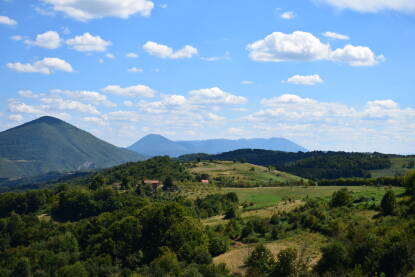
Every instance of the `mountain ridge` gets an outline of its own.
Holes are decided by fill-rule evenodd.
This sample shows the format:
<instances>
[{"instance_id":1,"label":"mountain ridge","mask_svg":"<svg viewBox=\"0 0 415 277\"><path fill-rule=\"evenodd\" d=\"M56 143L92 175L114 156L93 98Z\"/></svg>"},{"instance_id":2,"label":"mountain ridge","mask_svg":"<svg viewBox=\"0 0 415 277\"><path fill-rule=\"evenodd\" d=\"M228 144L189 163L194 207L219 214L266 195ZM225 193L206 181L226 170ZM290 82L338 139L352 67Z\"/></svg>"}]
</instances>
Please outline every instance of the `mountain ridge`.
<instances>
[{"instance_id":1,"label":"mountain ridge","mask_svg":"<svg viewBox=\"0 0 415 277\"><path fill-rule=\"evenodd\" d=\"M102 168L113 166L124 162L141 160L145 157L133 151L117 147L102 140L83 130L76 127L62 120L49 116L45 116L1 132L0 133L0 178L16 178L32 176L43 174L52 171L71 171L83 169Z\"/></svg>"},{"instance_id":2,"label":"mountain ridge","mask_svg":"<svg viewBox=\"0 0 415 277\"><path fill-rule=\"evenodd\" d=\"M189 141L182 140L176 141L171 140L163 136L156 134L150 134L145 136L129 147L128 149L150 156L169 155L167 156L176 157L188 154L197 153L216 154L239 149L251 148L260 149L293 152L297 152L301 151L305 152L308 150L285 138L259 138L247 139L243 138L234 140L228 139L189 140Z\"/></svg>"}]
</instances>

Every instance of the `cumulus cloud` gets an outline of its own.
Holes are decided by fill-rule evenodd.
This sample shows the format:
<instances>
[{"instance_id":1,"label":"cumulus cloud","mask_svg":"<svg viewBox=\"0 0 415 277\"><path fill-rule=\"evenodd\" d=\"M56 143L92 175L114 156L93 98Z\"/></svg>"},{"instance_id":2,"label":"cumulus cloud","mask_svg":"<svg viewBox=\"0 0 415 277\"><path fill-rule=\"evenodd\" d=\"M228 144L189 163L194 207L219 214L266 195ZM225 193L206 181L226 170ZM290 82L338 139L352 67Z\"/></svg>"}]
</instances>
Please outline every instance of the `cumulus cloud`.
<instances>
[{"instance_id":1,"label":"cumulus cloud","mask_svg":"<svg viewBox=\"0 0 415 277\"><path fill-rule=\"evenodd\" d=\"M245 80L240 83L244 85L249 85L253 84L253 81Z\"/></svg>"},{"instance_id":2,"label":"cumulus cloud","mask_svg":"<svg viewBox=\"0 0 415 277\"><path fill-rule=\"evenodd\" d=\"M39 115L45 113L43 109L48 108L44 106L36 106L30 105L14 100L11 101L9 101L8 105L8 109L10 112L19 113L24 113L28 114Z\"/></svg>"},{"instance_id":3,"label":"cumulus cloud","mask_svg":"<svg viewBox=\"0 0 415 277\"><path fill-rule=\"evenodd\" d=\"M201 59L205 61L211 62L223 60L230 60L231 58L229 51L226 51L224 55L222 56L203 57Z\"/></svg>"},{"instance_id":4,"label":"cumulus cloud","mask_svg":"<svg viewBox=\"0 0 415 277\"><path fill-rule=\"evenodd\" d=\"M361 46L354 46L349 44L342 48L337 49L331 53L330 58L331 60L336 61L344 62L348 63L353 66L370 66L378 64L380 62L385 60L383 55L376 56L370 48Z\"/></svg>"},{"instance_id":5,"label":"cumulus cloud","mask_svg":"<svg viewBox=\"0 0 415 277\"><path fill-rule=\"evenodd\" d=\"M44 103L53 106L54 109L70 111L75 111L83 113L94 114L100 114L100 113L96 108L96 107L90 104L86 104L78 101L68 100L63 99L58 97L46 97L39 99Z\"/></svg>"},{"instance_id":6,"label":"cumulus cloud","mask_svg":"<svg viewBox=\"0 0 415 277\"><path fill-rule=\"evenodd\" d=\"M103 105L109 107L114 107L118 106L114 103L108 100L107 96L95 91L87 91L83 90L79 91L65 90L55 89L51 91L51 92L56 95L58 94L67 96L71 98L78 99L85 101L90 102L96 105Z\"/></svg>"},{"instance_id":7,"label":"cumulus cloud","mask_svg":"<svg viewBox=\"0 0 415 277\"><path fill-rule=\"evenodd\" d=\"M381 0L383 1L375 0L363 0L365 1L357 0L319 0L338 8L345 9L349 9L361 12L366 12L373 13L385 10L392 10L400 12L409 13L415 13L415 2L412 0Z\"/></svg>"},{"instance_id":8,"label":"cumulus cloud","mask_svg":"<svg viewBox=\"0 0 415 277\"><path fill-rule=\"evenodd\" d=\"M299 75L295 75L287 79L289 80L285 81L288 83L299 85L313 85L324 82L323 81L323 79L317 74L313 75L309 75L305 76Z\"/></svg>"},{"instance_id":9,"label":"cumulus cloud","mask_svg":"<svg viewBox=\"0 0 415 277\"><path fill-rule=\"evenodd\" d=\"M17 21L7 16L0 16L0 24L3 24L12 26L17 25Z\"/></svg>"},{"instance_id":10,"label":"cumulus cloud","mask_svg":"<svg viewBox=\"0 0 415 277\"><path fill-rule=\"evenodd\" d=\"M31 90L19 90L18 93L20 96L27 98L37 98L41 96L41 95L33 93Z\"/></svg>"},{"instance_id":11,"label":"cumulus cloud","mask_svg":"<svg viewBox=\"0 0 415 277\"><path fill-rule=\"evenodd\" d=\"M344 40L348 40L350 39L349 36L346 35L340 34L333 32L328 31L324 33L323 32L323 36L334 39Z\"/></svg>"},{"instance_id":12,"label":"cumulus cloud","mask_svg":"<svg viewBox=\"0 0 415 277\"><path fill-rule=\"evenodd\" d=\"M25 44L38 46L39 47L51 49L55 49L60 47L62 41L59 34L55 31L47 31L46 33L40 34L37 35L35 40L34 41L28 40L25 41Z\"/></svg>"},{"instance_id":13,"label":"cumulus cloud","mask_svg":"<svg viewBox=\"0 0 415 277\"><path fill-rule=\"evenodd\" d=\"M295 16L294 12L290 11L285 11L287 12L283 12L280 16L280 18L288 20L293 19Z\"/></svg>"},{"instance_id":14,"label":"cumulus cloud","mask_svg":"<svg viewBox=\"0 0 415 277\"><path fill-rule=\"evenodd\" d=\"M116 95L126 96L133 97L146 97L150 98L155 96L156 92L155 90L147 86L143 85L137 85L123 88L118 85L110 85L102 89L104 92Z\"/></svg>"},{"instance_id":15,"label":"cumulus cloud","mask_svg":"<svg viewBox=\"0 0 415 277\"><path fill-rule=\"evenodd\" d=\"M198 54L198 50L194 47L189 45L184 46L182 49L175 51L170 47L166 45L160 44L157 43L152 41L148 41L143 45L143 49L148 53L151 55L156 56L163 59L168 58L173 59L190 58L194 55Z\"/></svg>"},{"instance_id":16,"label":"cumulus cloud","mask_svg":"<svg viewBox=\"0 0 415 277\"><path fill-rule=\"evenodd\" d=\"M243 104L247 102L246 98L241 96L237 96L224 91L217 87L211 88L189 91L190 99L193 103L200 104L227 104L234 105Z\"/></svg>"},{"instance_id":17,"label":"cumulus cloud","mask_svg":"<svg viewBox=\"0 0 415 277\"><path fill-rule=\"evenodd\" d=\"M41 0L44 2L52 5L53 10L65 13L68 16L80 21L87 21L93 19L107 17L116 17L126 19L133 15L138 14L142 16L149 16L154 6L153 1L143 0L68 0Z\"/></svg>"},{"instance_id":18,"label":"cumulus cloud","mask_svg":"<svg viewBox=\"0 0 415 277\"><path fill-rule=\"evenodd\" d=\"M129 68L128 71L128 72L132 73L136 73L143 72L143 69L135 67L131 67L133 68Z\"/></svg>"},{"instance_id":19,"label":"cumulus cloud","mask_svg":"<svg viewBox=\"0 0 415 277\"><path fill-rule=\"evenodd\" d=\"M115 59L115 55L111 53L107 53L105 56L110 59Z\"/></svg>"},{"instance_id":20,"label":"cumulus cloud","mask_svg":"<svg viewBox=\"0 0 415 277\"><path fill-rule=\"evenodd\" d=\"M23 120L23 116L19 114L13 114L8 116L9 119L14 121L21 122Z\"/></svg>"},{"instance_id":21,"label":"cumulus cloud","mask_svg":"<svg viewBox=\"0 0 415 277\"><path fill-rule=\"evenodd\" d=\"M23 40L24 37L20 35L15 35L10 38L15 41L19 41Z\"/></svg>"},{"instance_id":22,"label":"cumulus cloud","mask_svg":"<svg viewBox=\"0 0 415 277\"><path fill-rule=\"evenodd\" d=\"M108 41L103 40L100 36L94 36L87 32L82 35L79 36L75 36L74 38L66 40L66 44L73 49L77 51L87 52L96 51L103 52L101 51L106 51L107 47L111 45L112 43Z\"/></svg>"},{"instance_id":23,"label":"cumulus cloud","mask_svg":"<svg viewBox=\"0 0 415 277\"><path fill-rule=\"evenodd\" d=\"M275 32L262 39L248 45L247 48L250 53L250 58L255 61L266 62L306 61L326 60L340 62L345 62L353 66L372 66L384 60L384 55L376 56L370 48L361 46L355 46L348 44L343 48L339 48L333 51L328 44L323 43L316 37L310 33L300 31L296 31L291 34L286 34L279 32Z\"/></svg>"},{"instance_id":24,"label":"cumulus cloud","mask_svg":"<svg viewBox=\"0 0 415 277\"><path fill-rule=\"evenodd\" d=\"M19 62L17 63L8 63L6 66L10 69L17 72L32 73L39 73L48 75L54 73L55 71L74 72L73 67L69 63L64 60L57 58L45 58L35 62L31 64L23 64Z\"/></svg>"}]
</instances>

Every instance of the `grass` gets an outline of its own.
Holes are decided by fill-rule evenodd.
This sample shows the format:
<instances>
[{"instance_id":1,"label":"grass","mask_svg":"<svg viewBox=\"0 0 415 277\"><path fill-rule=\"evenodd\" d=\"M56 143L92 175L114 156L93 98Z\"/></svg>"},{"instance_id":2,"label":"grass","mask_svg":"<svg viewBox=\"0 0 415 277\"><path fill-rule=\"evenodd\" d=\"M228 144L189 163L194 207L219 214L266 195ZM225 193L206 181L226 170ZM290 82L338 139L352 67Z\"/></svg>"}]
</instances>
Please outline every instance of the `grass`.
<instances>
[{"instance_id":1,"label":"grass","mask_svg":"<svg viewBox=\"0 0 415 277\"><path fill-rule=\"evenodd\" d=\"M329 198L333 193L342 187L331 186L323 187L296 187L249 188L225 188L221 190L221 193L234 192L237 194L241 203L246 201L255 203L249 208L252 210L274 206L281 202L289 199L294 200L301 200L307 197L311 198L316 197ZM380 201L388 187L376 187L357 186L353 187L346 187L353 192L355 197L358 198L363 196L368 197L374 197L376 201ZM396 194L403 194L404 188L392 188Z\"/></svg>"},{"instance_id":2,"label":"grass","mask_svg":"<svg viewBox=\"0 0 415 277\"><path fill-rule=\"evenodd\" d=\"M390 158L392 164L390 168L383 169L379 170L374 170L370 171L372 177L397 176L404 176L407 172L411 170L415 170L415 168L411 168L411 169L407 168L407 166L411 161L415 162L415 156L412 156L408 157Z\"/></svg>"},{"instance_id":3,"label":"grass","mask_svg":"<svg viewBox=\"0 0 415 277\"><path fill-rule=\"evenodd\" d=\"M265 183L276 183L297 182L303 179L302 178L294 175L276 170L270 170L266 167L245 163L236 162L228 161L220 161L204 162L204 161L196 164L196 167L190 169L191 172L196 174L207 173L211 178L220 177L233 177L239 181L243 182L252 183L258 183L256 182Z\"/></svg>"},{"instance_id":4,"label":"grass","mask_svg":"<svg viewBox=\"0 0 415 277\"><path fill-rule=\"evenodd\" d=\"M305 259L309 261L309 266L315 265L321 256L320 247L326 242L325 238L321 234L313 233L302 233L292 237L265 244L265 245L275 256L281 251L287 248L294 248L303 253ZM219 256L214 258L213 262L216 264L225 263L232 272L239 273L243 273L246 269L244 266L244 262L257 244L239 244L229 251Z\"/></svg>"}]
</instances>

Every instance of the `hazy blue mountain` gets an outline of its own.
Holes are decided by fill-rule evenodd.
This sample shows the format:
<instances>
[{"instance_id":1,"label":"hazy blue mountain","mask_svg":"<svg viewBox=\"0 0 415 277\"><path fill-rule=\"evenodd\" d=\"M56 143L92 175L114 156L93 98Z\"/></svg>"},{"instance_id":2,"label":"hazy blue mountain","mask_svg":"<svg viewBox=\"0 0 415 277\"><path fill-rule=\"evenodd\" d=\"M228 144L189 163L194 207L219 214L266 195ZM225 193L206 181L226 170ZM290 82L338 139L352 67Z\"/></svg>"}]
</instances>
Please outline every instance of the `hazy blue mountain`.
<instances>
[{"instance_id":1,"label":"hazy blue mountain","mask_svg":"<svg viewBox=\"0 0 415 277\"><path fill-rule=\"evenodd\" d=\"M42 117L35 120L5 131L0 132L0 178L10 178L34 176L46 173L52 171L72 171L84 169L103 168L114 166L125 162L142 160L144 156L124 148L120 148L110 144L97 138L91 134L54 117Z\"/></svg>"},{"instance_id":2,"label":"hazy blue mountain","mask_svg":"<svg viewBox=\"0 0 415 277\"><path fill-rule=\"evenodd\" d=\"M194 153L198 153L215 154L240 149L252 148L259 149L285 151L290 152L307 151L306 149L287 139L281 138L259 139L242 139L236 140L220 139L216 139L192 141L172 141L160 135L151 134L144 137L129 147L129 149L148 156L169 155L167 156L176 157L182 155Z\"/></svg>"}]
</instances>

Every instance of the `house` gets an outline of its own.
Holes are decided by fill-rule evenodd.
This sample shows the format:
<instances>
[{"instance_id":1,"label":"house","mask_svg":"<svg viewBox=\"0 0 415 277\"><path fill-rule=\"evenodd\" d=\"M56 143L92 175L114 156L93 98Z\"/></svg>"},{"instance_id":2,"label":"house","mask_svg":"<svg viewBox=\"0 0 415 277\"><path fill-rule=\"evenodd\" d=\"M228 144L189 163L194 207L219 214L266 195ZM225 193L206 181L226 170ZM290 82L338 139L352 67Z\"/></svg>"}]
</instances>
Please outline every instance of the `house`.
<instances>
[{"instance_id":1,"label":"house","mask_svg":"<svg viewBox=\"0 0 415 277\"><path fill-rule=\"evenodd\" d=\"M161 184L159 180L145 180L142 182L146 185L151 185L153 188L153 190L156 190L160 185Z\"/></svg>"},{"instance_id":2,"label":"house","mask_svg":"<svg viewBox=\"0 0 415 277\"><path fill-rule=\"evenodd\" d=\"M209 182L210 181L206 179L202 179L201 182L201 183L208 184Z\"/></svg>"},{"instance_id":3,"label":"house","mask_svg":"<svg viewBox=\"0 0 415 277\"><path fill-rule=\"evenodd\" d=\"M122 186L121 183L115 183L113 184L112 185L113 189L117 190L121 190Z\"/></svg>"}]
</instances>

